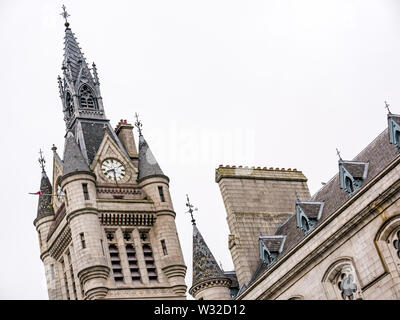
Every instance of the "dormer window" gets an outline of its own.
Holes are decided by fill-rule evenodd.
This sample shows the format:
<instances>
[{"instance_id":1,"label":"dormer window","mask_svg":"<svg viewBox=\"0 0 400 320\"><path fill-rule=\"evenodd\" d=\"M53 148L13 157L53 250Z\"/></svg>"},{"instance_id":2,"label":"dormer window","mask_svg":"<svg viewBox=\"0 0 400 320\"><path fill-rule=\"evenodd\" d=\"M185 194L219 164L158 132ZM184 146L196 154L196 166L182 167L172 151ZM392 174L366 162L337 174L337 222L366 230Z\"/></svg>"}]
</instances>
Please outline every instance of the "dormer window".
<instances>
[{"instance_id":1,"label":"dormer window","mask_svg":"<svg viewBox=\"0 0 400 320\"><path fill-rule=\"evenodd\" d=\"M324 204L323 202L297 201L296 204L296 217L297 225L306 235L311 232L314 228L318 220L321 218Z\"/></svg>"},{"instance_id":2,"label":"dormer window","mask_svg":"<svg viewBox=\"0 0 400 320\"><path fill-rule=\"evenodd\" d=\"M259 237L260 249L260 260L268 266L269 266L275 262L278 255L282 252L284 243L286 236L277 235L271 236L266 236L260 235Z\"/></svg>"},{"instance_id":3,"label":"dormer window","mask_svg":"<svg viewBox=\"0 0 400 320\"><path fill-rule=\"evenodd\" d=\"M85 108L98 109L97 104L96 98L95 98L93 93L89 86L85 84L85 85L82 86L79 93L80 99L81 108Z\"/></svg>"},{"instance_id":4,"label":"dormer window","mask_svg":"<svg viewBox=\"0 0 400 320\"><path fill-rule=\"evenodd\" d=\"M367 178L368 168L368 163L359 161L347 161L339 160L339 166L340 184L342 189L346 191L350 195L352 195L361 188L363 181Z\"/></svg>"},{"instance_id":5,"label":"dormer window","mask_svg":"<svg viewBox=\"0 0 400 320\"><path fill-rule=\"evenodd\" d=\"M389 133L390 143L396 145L400 150L400 115L389 114L388 117L388 121Z\"/></svg>"}]
</instances>

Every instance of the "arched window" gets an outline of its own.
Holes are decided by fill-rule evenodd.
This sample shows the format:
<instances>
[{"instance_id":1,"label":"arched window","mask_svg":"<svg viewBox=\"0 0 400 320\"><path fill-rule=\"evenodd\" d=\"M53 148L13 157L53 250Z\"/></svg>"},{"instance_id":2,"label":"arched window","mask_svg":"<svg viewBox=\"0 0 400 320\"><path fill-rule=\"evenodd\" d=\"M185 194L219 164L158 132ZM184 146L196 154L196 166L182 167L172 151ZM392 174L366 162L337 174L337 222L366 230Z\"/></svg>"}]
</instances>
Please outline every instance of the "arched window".
<instances>
[{"instance_id":1,"label":"arched window","mask_svg":"<svg viewBox=\"0 0 400 320\"><path fill-rule=\"evenodd\" d=\"M331 265L328 269L323 277L322 282L328 299L333 300L333 299L346 300L358 300L362 299L361 287L358 280L358 276L352 259L350 258L342 258Z\"/></svg>"},{"instance_id":2,"label":"arched window","mask_svg":"<svg viewBox=\"0 0 400 320\"><path fill-rule=\"evenodd\" d=\"M66 111L69 118L73 115L74 111L73 100L70 93L68 91L66 94L66 99L65 103L66 107Z\"/></svg>"},{"instance_id":3,"label":"arched window","mask_svg":"<svg viewBox=\"0 0 400 320\"><path fill-rule=\"evenodd\" d=\"M94 96L92 91L89 86L85 84L85 85L82 86L79 92L80 99L80 103L82 108L87 108L98 109L97 104L97 102L95 96Z\"/></svg>"},{"instance_id":4,"label":"arched window","mask_svg":"<svg viewBox=\"0 0 400 320\"><path fill-rule=\"evenodd\" d=\"M375 240L381 253L381 256L385 257L386 263L389 269L389 272L393 273L397 271L400 272L400 216L399 214L392 217L385 222L377 233Z\"/></svg>"}]
</instances>

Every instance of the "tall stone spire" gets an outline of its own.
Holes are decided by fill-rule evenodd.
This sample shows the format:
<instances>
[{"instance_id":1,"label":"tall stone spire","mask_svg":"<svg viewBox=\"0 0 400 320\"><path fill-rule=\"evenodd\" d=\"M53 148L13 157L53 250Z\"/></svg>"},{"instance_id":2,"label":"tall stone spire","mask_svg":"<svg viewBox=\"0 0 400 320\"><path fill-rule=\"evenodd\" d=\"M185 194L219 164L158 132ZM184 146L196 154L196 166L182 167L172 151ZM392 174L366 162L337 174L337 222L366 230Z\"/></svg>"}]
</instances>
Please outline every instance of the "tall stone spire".
<instances>
[{"instance_id":1,"label":"tall stone spire","mask_svg":"<svg viewBox=\"0 0 400 320\"><path fill-rule=\"evenodd\" d=\"M82 119L107 120L105 116L102 101L99 84L97 69L95 64L93 64L93 76L87 63L83 53L75 36L70 27L70 23L67 20L68 14L63 5L63 11L61 14L65 19L64 54L62 65L63 78L58 77L58 84L61 98L63 105L64 119L66 123L67 130L76 127L76 119Z\"/></svg>"}]
</instances>

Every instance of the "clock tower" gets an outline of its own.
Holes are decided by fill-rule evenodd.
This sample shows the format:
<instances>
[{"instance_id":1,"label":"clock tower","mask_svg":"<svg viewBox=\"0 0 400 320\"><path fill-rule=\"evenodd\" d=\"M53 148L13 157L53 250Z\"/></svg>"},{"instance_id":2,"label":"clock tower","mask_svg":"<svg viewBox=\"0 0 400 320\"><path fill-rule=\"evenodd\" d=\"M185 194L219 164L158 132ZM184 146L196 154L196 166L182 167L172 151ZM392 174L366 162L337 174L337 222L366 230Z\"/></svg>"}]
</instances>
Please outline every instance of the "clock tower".
<instances>
[{"instance_id":1,"label":"clock tower","mask_svg":"<svg viewBox=\"0 0 400 320\"><path fill-rule=\"evenodd\" d=\"M186 299L185 273L186 269L175 223L175 213L169 191L169 179L162 171L142 133L140 121L137 117L135 125L139 128L138 151L134 139L133 126L123 119L113 128L106 116L101 96L99 79L95 63L89 67L67 20L68 15L64 8L65 28L64 57L62 65L63 76L57 79L66 129L63 157L58 156L57 148L53 146L53 161L52 182L48 177L42 161L42 174L37 215L34 224L38 232L41 258L44 264L50 299Z\"/></svg>"}]
</instances>

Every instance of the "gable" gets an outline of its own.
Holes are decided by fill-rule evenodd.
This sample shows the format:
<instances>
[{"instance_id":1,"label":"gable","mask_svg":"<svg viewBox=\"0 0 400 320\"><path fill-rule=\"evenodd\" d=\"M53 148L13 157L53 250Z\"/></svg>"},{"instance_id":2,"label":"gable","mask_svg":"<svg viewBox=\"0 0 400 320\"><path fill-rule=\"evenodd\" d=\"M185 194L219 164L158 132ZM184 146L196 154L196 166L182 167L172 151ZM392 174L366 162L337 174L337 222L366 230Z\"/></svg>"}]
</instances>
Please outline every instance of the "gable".
<instances>
[{"instance_id":1,"label":"gable","mask_svg":"<svg viewBox=\"0 0 400 320\"><path fill-rule=\"evenodd\" d=\"M109 133L106 130L101 143L91 165L90 164L90 169L95 173L97 178L99 182L108 183L113 182L107 179L104 175L101 169L102 162L108 159L114 159L122 163L125 168L125 175L122 180L118 181L118 183L130 183L136 184L136 182L138 171L131 161L121 149Z\"/></svg>"}]
</instances>

